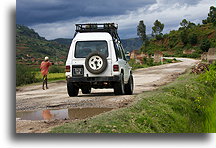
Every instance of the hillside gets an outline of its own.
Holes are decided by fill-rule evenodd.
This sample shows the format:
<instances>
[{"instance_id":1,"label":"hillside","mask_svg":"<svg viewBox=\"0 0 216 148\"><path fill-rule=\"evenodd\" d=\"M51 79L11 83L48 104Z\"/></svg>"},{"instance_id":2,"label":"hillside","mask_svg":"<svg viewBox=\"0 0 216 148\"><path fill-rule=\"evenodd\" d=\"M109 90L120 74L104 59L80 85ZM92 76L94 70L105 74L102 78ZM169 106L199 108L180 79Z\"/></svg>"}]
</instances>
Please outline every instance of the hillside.
<instances>
[{"instance_id":1,"label":"hillside","mask_svg":"<svg viewBox=\"0 0 216 148\"><path fill-rule=\"evenodd\" d=\"M65 45L68 47L70 47L70 46L72 39L66 38L56 38L58 39L50 40L56 42L60 44Z\"/></svg>"},{"instance_id":2,"label":"hillside","mask_svg":"<svg viewBox=\"0 0 216 148\"><path fill-rule=\"evenodd\" d=\"M57 62L57 64L62 64L65 62L67 54L68 48L66 45L63 45L56 42L46 40L45 38L39 36L34 30L22 25L16 25L16 59L17 63L31 64L36 65L42 61L45 56L49 56L52 61Z\"/></svg>"},{"instance_id":3,"label":"hillside","mask_svg":"<svg viewBox=\"0 0 216 148\"><path fill-rule=\"evenodd\" d=\"M40 63L43 59L45 56L49 56L52 61L57 62L57 64L62 64L65 62L68 50L71 43L72 39L59 38L54 40L47 40L43 37L39 36L39 34L34 31L34 30L22 25L17 24L16 27L16 59L17 63L31 64L36 65ZM138 38L131 38L129 39L123 39L122 42L123 45L126 50L127 51L131 51L135 49L139 49L141 47L142 43L140 39Z\"/></svg>"},{"instance_id":4,"label":"hillside","mask_svg":"<svg viewBox=\"0 0 216 148\"><path fill-rule=\"evenodd\" d=\"M208 23L208 24L199 25L195 25L189 28L185 28L181 27L177 30L170 31L170 33L166 34L161 37L161 39L151 39L149 43L146 48L143 45L140 50L148 53L151 54L155 51L161 51L165 53L165 55L186 56L188 55L183 54L183 51L193 51L193 54L188 57L199 57L201 53L205 52L210 48L216 47L215 27L214 27L212 23Z\"/></svg>"},{"instance_id":5,"label":"hillside","mask_svg":"<svg viewBox=\"0 0 216 148\"><path fill-rule=\"evenodd\" d=\"M126 51L131 51L135 49L139 49L142 45L142 41L138 38L132 38L128 39L123 39L121 40L124 48L125 48ZM72 39L60 38L56 39L50 41L54 41L67 46L69 47L71 43Z\"/></svg>"},{"instance_id":6,"label":"hillside","mask_svg":"<svg viewBox=\"0 0 216 148\"><path fill-rule=\"evenodd\" d=\"M130 51L137 49L138 49L142 46L142 42L140 38L132 38L128 39L123 39L121 40L122 44L126 51L132 52Z\"/></svg>"}]
</instances>

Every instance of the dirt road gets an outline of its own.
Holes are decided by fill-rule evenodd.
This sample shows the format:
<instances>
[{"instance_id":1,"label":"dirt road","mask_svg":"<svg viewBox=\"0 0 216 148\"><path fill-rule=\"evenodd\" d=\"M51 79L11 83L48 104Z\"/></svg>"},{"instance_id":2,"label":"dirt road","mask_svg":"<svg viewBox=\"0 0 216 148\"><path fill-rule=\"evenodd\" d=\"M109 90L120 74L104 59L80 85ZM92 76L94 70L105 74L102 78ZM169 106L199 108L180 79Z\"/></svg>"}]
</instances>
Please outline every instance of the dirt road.
<instances>
[{"instance_id":1,"label":"dirt road","mask_svg":"<svg viewBox=\"0 0 216 148\"><path fill-rule=\"evenodd\" d=\"M67 94L66 81L60 81L53 83L49 83L49 90L42 90L40 85L35 85L19 88L16 93L16 111L31 110L39 110L61 108L118 108L126 106L131 103L134 99L135 95L146 91L150 91L156 89L160 86L170 82L174 80L179 75L185 72L187 68L192 66L199 61L196 60L183 58L177 58L183 62L161 65L143 69L139 69L133 72L135 86L134 95L130 96L130 95L115 96L113 93L113 89L93 89L91 94L85 95L80 92L78 97L69 97ZM38 123L40 128L44 128L51 127L65 122L57 122L56 124L51 122L47 125L48 122L38 121L29 121L17 120L16 128L17 132L43 132L43 130L32 130L31 127Z\"/></svg>"}]
</instances>

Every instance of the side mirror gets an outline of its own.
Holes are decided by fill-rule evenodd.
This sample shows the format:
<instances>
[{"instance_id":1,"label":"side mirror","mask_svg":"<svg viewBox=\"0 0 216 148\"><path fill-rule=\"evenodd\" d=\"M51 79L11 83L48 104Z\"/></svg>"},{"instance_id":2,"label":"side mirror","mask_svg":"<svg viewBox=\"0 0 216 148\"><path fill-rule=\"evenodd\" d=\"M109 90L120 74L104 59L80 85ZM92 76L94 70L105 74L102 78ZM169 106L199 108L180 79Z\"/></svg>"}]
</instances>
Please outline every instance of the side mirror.
<instances>
[{"instance_id":1,"label":"side mirror","mask_svg":"<svg viewBox=\"0 0 216 148\"><path fill-rule=\"evenodd\" d=\"M130 56L126 56L126 61L130 61Z\"/></svg>"},{"instance_id":2,"label":"side mirror","mask_svg":"<svg viewBox=\"0 0 216 148\"><path fill-rule=\"evenodd\" d=\"M130 61L130 54L127 50L127 52L125 52L126 61Z\"/></svg>"}]
</instances>

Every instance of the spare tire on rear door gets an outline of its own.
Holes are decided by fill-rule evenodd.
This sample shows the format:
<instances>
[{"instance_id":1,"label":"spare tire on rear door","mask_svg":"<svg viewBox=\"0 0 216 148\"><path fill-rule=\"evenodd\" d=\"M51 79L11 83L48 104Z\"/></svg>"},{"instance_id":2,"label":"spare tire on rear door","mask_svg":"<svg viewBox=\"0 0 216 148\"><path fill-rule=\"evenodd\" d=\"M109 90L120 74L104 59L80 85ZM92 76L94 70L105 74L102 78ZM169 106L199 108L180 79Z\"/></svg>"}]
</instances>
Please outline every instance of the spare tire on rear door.
<instances>
[{"instance_id":1,"label":"spare tire on rear door","mask_svg":"<svg viewBox=\"0 0 216 148\"><path fill-rule=\"evenodd\" d=\"M107 61L106 57L102 54L98 52L93 52L89 54L86 58L85 63L86 69L90 72L94 74L99 74L103 72L107 67Z\"/></svg>"}]
</instances>

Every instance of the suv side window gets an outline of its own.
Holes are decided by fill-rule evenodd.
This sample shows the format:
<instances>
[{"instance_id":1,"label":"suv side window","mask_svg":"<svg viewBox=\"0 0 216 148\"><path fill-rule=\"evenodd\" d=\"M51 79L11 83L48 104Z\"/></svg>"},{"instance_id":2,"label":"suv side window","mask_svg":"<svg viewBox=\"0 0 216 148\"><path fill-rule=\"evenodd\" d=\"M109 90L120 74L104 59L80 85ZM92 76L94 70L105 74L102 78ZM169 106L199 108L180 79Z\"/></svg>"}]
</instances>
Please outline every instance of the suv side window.
<instances>
[{"instance_id":1,"label":"suv side window","mask_svg":"<svg viewBox=\"0 0 216 148\"><path fill-rule=\"evenodd\" d=\"M120 49L122 54L123 59L126 60L125 52L121 44L118 45L120 45Z\"/></svg>"},{"instance_id":2,"label":"suv side window","mask_svg":"<svg viewBox=\"0 0 216 148\"><path fill-rule=\"evenodd\" d=\"M119 47L116 42L113 41L115 50L116 51L116 55L118 59L122 59L122 56L121 51Z\"/></svg>"}]
</instances>

